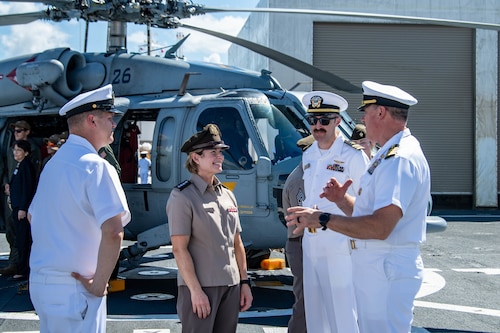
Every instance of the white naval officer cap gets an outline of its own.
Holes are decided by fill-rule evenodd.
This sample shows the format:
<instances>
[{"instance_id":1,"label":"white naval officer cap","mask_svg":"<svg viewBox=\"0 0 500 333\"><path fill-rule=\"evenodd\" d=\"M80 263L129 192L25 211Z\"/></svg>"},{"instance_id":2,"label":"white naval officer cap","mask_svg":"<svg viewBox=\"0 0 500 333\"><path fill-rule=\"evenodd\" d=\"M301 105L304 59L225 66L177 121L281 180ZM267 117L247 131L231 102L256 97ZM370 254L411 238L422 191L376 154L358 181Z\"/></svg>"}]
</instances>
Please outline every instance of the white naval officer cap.
<instances>
[{"instance_id":1,"label":"white naval officer cap","mask_svg":"<svg viewBox=\"0 0 500 333\"><path fill-rule=\"evenodd\" d=\"M362 83L363 95L363 100L361 106L358 107L358 111L364 111L364 108L369 105L374 104L385 106L390 106L408 110L410 106L417 104L417 99L400 88L394 86L381 84L371 81L365 81Z\"/></svg>"},{"instance_id":2,"label":"white naval officer cap","mask_svg":"<svg viewBox=\"0 0 500 333\"><path fill-rule=\"evenodd\" d=\"M313 91L303 96L302 103L307 106L307 113L339 113L346 110L348 106L348 102L342 97L334 93L323 91Z\"/></svg>"},{"instance_id":3,"label":"white naval officer cap","mask_svg":"<svg viewBox=\"0 0 500 333\"><path fill-rule=\"evenodd\" d=\"M122 114L122 112L114 108L114 95L112 85L109 84L103 87L83 93L75 97L64 105L59 111L59 115L62 116L70 117L83 112L95 110L100 110L113 113Z\"/></svg>"}]
</instances>

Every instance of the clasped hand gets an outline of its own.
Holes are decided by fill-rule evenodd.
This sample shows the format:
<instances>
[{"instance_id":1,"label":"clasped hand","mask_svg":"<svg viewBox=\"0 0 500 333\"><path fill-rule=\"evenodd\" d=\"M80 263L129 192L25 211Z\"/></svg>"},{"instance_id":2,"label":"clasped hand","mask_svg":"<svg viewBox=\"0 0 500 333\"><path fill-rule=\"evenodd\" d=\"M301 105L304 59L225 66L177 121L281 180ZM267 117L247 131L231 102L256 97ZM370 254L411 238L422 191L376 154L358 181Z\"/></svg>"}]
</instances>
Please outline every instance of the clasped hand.
<instances>
[{"instance_id":1,"label":"clasped hand","mask_svg":"<svg viewBox=\"0 0 500 333\"><path fill-rule=\"evenodd\" d=\"M287 211L288 214L285 218L287 222L287 226L296 226L296 229L292 232L295 234L301 233L306 228L320 228L319 220L319 216L322 212L314 208L302 207L303 206L289 207ZM346 200L346 194L347 190L352 183L352 179L348 179L343 185L339 183L336 178L332 177L327 183L319 197L328 199L330 201L337 203L337 204Z\"/></svg>"}]
</instances>

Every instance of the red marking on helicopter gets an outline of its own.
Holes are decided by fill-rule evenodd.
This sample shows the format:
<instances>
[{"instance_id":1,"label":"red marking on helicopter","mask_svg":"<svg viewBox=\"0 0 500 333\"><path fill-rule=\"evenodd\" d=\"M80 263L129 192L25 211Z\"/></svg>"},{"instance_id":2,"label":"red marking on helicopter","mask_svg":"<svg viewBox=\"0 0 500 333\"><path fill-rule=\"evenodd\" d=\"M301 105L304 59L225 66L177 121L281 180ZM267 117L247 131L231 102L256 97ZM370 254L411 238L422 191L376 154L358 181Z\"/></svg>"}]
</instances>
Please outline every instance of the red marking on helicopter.
<instances>
[{"instance_id":1,"label":"red marking on helicopter","mask_svg":"<svg viewBox=\"0 0 500 333\"><path fill-rule=\"evenodd\" d=\"M18 80L17 82L16 71L17 68L14 68L8 75L7 73L7 78L8 78L16 84L19 85ZM32 57L26 61L26 63L30 62L34 62L36 58L37 57ZM26 90L31 91L31 88L29 87L24 87ZM0 79L4 78L3 77L3 75L1 75Z\"/></svg>"}]
</instances>

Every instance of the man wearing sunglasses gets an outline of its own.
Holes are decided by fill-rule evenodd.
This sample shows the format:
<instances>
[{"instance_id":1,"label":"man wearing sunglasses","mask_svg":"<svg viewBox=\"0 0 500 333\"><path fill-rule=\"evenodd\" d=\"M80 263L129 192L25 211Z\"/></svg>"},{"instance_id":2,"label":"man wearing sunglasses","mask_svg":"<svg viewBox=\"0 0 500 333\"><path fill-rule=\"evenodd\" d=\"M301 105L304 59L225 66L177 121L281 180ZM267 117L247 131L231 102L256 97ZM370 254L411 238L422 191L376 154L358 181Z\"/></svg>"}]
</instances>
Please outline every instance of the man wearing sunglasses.
<instances>
[{"instance_id":1,"label":"man wearing sunglasses","mask_svg":"<svg viewBox=\"0 0 500 333\"><path fill-rule=\"evenodd\" d=\"M307 331L313 332L359 333L351 271L352 267L350 255L349 237L326 228L311 228L304 231L303 241L303 281ZM307 117L315 142L304 152L302 161L305 196L304 207L316 208L332 214L343 214L336 204L320 196L326 183L333 177L344 180L353 179L353 185L350 189L350 194L354 196L359 188L359 180L369 162L360 145L354 145L343 136L337 127L341 121L340 112L346 110L348 105L347 101L337 94L321 91L315 91L305 95L302 101L307 107Z\"/></svg>"}]
</instances>

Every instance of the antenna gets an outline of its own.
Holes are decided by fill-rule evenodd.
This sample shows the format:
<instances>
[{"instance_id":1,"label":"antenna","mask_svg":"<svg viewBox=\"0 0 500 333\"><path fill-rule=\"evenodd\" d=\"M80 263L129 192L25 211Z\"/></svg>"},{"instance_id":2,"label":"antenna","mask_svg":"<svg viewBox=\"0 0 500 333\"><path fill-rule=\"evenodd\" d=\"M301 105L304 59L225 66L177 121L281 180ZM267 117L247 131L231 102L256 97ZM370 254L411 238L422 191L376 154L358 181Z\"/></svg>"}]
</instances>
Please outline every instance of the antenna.
<instances>
[{"instance_id":1,"label":"antenna","mask_svg":"<svg viewBox=\"0 0 500 333\"><path fill-rule=\"evenodd\" d=\"M176 57L180 59L184 59L183 48L182 42L179 47L176 51ZM177 31L176 36L178 42L182 40L185 36L183 32L178 32Z\"/></svg>"}]
</instances>

